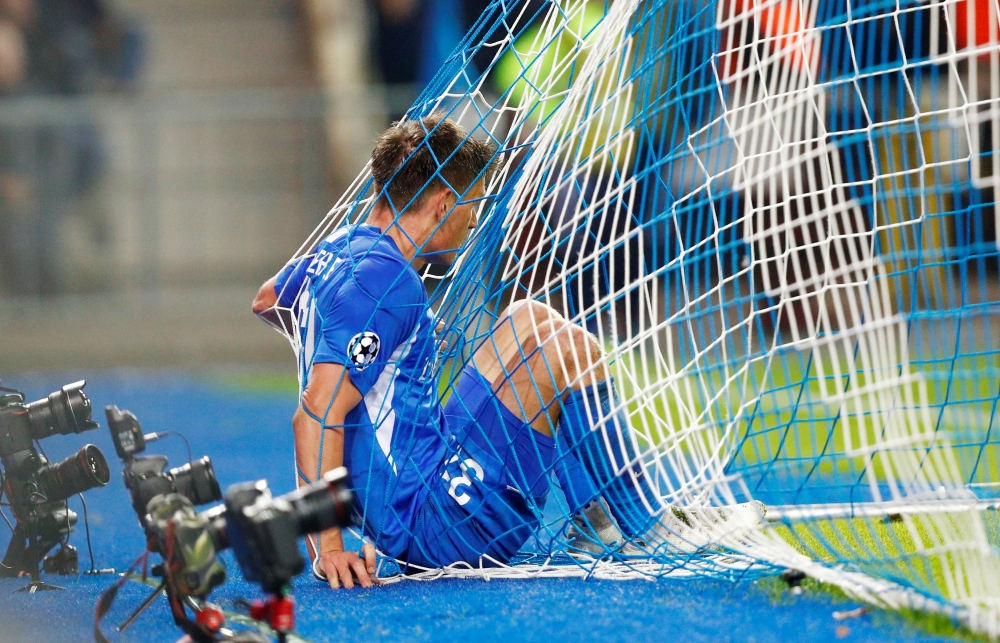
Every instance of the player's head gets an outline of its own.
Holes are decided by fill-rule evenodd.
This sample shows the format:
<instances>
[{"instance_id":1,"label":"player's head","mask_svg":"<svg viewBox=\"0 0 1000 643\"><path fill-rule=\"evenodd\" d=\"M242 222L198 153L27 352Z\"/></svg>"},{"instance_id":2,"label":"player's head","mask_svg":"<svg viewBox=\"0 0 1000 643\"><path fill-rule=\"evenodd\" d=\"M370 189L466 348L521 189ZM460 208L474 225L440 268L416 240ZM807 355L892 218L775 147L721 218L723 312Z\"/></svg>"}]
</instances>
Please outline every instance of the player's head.
<instances>
[{"instance_id":1,"label":"player's head","mask_svg":"<svg viewBox=\"0 0 1000 643\"><path fill-rule=\"evenodd\" d=\"M495 147L472 138L461 126L438 113L425 118L395 124L380 136L372 153L372 170L376 193L381 194L379 207L389 208L396 217L415 218L433 232L420 249L419 255L429 263L451 263L477 222L475 214L494 164Z\"/></svg>"}]
</instances>

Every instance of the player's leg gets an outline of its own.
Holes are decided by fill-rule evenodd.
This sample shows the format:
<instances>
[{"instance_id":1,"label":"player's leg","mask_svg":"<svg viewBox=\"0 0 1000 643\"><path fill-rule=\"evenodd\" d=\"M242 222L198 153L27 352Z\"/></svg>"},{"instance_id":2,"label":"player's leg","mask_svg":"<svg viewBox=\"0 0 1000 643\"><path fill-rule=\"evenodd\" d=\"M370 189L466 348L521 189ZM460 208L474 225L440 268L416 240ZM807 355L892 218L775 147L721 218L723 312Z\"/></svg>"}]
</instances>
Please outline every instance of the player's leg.
<instances>
[{"instance_id":1,"label":"player's leg","mask_svg":"<svg viewBox=\"0 0 1000 643\"><path fill-rule=\"evenodd\" d=\"M557 434L556 473L575 514L598 493L604 496L621 528L630 538L643 534L655 521L643 498L652 503L654 497L634 451L625 414L608 376L605 356L597 339L583 328L570 323L553 309L538 302L525 301L512 305L495 326L491 334L474 356L475 369L493 384L497 399L536 430L547 435Z\"/></svg>"},{"instance_id":2,"label":"player's leg","mask_svg":"<svg viewBox=\"0 0 1000 643\"><path fill-rule=\"evenodd\" d=\"M595 383L594 371L601 368L599 378L604 376L604 362L596 338L573 326L555 310L541 303L524 300L511 305L491 331L490 336L473 356L473 364L485 380L493 384L494 394L501 403L537 431L546 435L557 435L555 456L553 466L572 514L576 514L599 495L596 485L582 467L563 436L557 432L561 408L558 402L561 393L583 376L589 384Z\"/></svg>"},{"instance_id":3,"label":"player's leg","mask_svg":"<svg viewBox=\"0 0 1000 643\"><path fill-rule=\"evenodd\" d=\"M606 368L601 349L595 337L580 327L572 325L556 311L545 304L527 300L514 303L505 311L487 339L477 350L473 357L474 366L486 380L495 384L495 396L507 407L519 415L537 431L550 436L555 433L561 411L557 400L566 390L594 384L606 378Z\"/></svg>"}]
</instances>

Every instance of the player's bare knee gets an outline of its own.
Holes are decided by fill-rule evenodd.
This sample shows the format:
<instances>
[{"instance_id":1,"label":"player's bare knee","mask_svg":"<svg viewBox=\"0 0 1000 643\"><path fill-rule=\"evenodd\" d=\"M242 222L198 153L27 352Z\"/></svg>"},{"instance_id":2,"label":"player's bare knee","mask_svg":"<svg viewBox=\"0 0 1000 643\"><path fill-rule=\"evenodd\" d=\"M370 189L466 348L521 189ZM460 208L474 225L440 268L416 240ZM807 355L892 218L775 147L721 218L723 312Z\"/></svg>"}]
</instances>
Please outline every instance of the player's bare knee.
<instances>
[{"instance_id":1,"label":"player's bare knee","mask_svg":"<svg viewBox=\"0 0 1000 643\"><path fill-rule=\"evenodd\" d=\"M503 311L500 317L501 320L510 317L512 318L524 314L534 305L540 303L527 299L521 299L510 303Z\"/></svg>"},{"instance_id":2,"label":"player's bare knee","mask_svg":"<svg viewBox=\"0 0 1000 643\"><path fill-rule=\"evenodd\" d=\"M605 379L605 354L596 336L580 326L568 324L562 333L566 338L566 361L569 366L567 376L567 387L574 388L592 385L598 381Z\"/></svg>"},{"instance_id":3,"label":"player's bare knee","mask_svg":"<svg viewBox=\"0 0 1000 643\"><path fill-rule=\"evenodd\" d=\"M520 339L523 346L535 344L548 354L557 355L565 354L571 344L571 339L566 333L568 323L551 320L537 325L533 328L531 333Z\"/></svg>"},{"instance_id":4,"label":"player's bare knee","mask_svg":"<svg viewBox=\"0 0 1000 643\"><path fill-rule=\"evenodd\" d=\"M501 315L500 324L506 322L513 323L515 329L529 328L550 321L565 321L563 317L553 308L544 303L533 300L526 299L516 301L510 304Z\"/></svg>"},{"instance_id":5,"label":"player's bare knee","mask_svg":"<svg viewBox=\"0 0 1000 643\"><path fill-rule=\"evenodd\" d=\"M583 334L582 342L583 346L582 350L587 351L592 360L599 360L603 361L605 357L605 352L597 336L587 330L577 326L573 326Z\"/></svg>"},{"instance_id":6,"label":"player's bare knee","mask_svg":"<svg viewBox=\"0 0 1000 643\"><path fill-rule=\"evenodd\" d=\"M548 328L553 341L557 342L567 350L585 359L591 359L601 356L602 351L597 337L582 327L568 322L552 322Z\"/></svg>"},{"instance_id":7,"label":"player's bare knee","mask_svg":"<svg viewBox=\"0 0 1000 643\"><path fill-rule=\"evenodd\" d=\"M541 359L534 361L531 365L535 378L546 377L555 381L555 390L562 390L573 385L583 374L594 370L596 364L600 363L603 357L595 338L583 329L567 322L550 321L537 327L538 345L541 350Z\"/></svg>"},{"instance_id":8,"label":"player's bare knee","mask_svg":"<svg viewBox=\"0 0 1000 643\"><path fill-rule=\"evenodd\" d=\"M571 324L554 309L540 302L529 300L520 300L510 305L504 312L498 326L506 325L514 334L514 343L516 353L502 358L508 372L522 364L526 364L534 380L547 382L551 380L554 390L562 390L598 357L594 350L598 345L596 339L582 328Z\"/></svg>"}]
</instances>

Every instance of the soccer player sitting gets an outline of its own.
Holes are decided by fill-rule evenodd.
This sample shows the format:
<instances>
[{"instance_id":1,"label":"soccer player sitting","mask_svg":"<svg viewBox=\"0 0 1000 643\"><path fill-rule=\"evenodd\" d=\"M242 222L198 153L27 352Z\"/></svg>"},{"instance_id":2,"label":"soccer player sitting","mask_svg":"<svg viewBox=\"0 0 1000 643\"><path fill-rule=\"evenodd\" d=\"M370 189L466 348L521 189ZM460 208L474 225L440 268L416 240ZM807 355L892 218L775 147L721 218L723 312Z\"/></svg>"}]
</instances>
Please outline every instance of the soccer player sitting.
<instances>
[{"instance_id":1,"label":"soccer player sitting","mask_svg":"<svg viewBox=\"0 0 1000 643\"><path fill-rule=\"evenodd\" d=\"M313 254L293 262L262 286L252 310L274 325L280 324L278 308L293 308L301 389L300 404L293 418L298 475L306 482L339 465L348 467L367 539L362 558L345 550L339 529L321 533L313 571L334 586L371 585L375 570L375 546L399 560L422 567L438 567L465 560L475 566L508 562L535 530L548 492L548 473L554 470L574 514L595 516L594 507L606 502L617 526L607 516L600 537L605 542L637 538L654 524L653 498L626 433L625 417L608 378L604 354L594 337L544 304L520 300L504 312L463 372L443 409L438 396L436 324L418 271L428 263L451 264L477 223L476 211L496 156L493 147L470 138L456 123L435 116L390 127L378 140L371 159L377 200L364 224L343 226L319 243Z\"/></svg>"}]
</instances>

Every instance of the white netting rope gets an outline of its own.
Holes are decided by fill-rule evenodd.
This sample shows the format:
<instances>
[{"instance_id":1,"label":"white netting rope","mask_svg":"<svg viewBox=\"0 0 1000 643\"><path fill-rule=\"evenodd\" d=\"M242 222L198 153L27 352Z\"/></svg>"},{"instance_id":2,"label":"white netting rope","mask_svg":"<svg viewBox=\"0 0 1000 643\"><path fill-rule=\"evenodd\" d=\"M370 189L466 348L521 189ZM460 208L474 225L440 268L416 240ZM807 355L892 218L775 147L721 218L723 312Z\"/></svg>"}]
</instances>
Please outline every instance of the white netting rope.
<instances>
[{"instance_id":1,"label":"white netting rope","mask_svg":"<svg viewBox=\"0 0 1000 643\"><path fill-rule=\"evenodd\" d=\"M598 29L584 23L585 2L552 1L528 52L513 47L531 17L524 3L486 45L496 50L493 66L512 50L520 57L527 92L492 95L486 73L476 76L463 69L436 98L425 101L419 114L442 109L479 137L491 136L507 153L487 192L506 197L482 208L483 221L469 245L497 242L489 233L502 230L499 252L466 254L447 272L448 284L436 300L441 315L488 325L497 313L482 293L483 257L499 257L496 281L523 285L523 296L567 312L569 299L584 303L566 317L591 327L605 347L632 428L627 437L638 460L619 467L619 475L631 475L634 463L654 482L656 496L642 500L664 526L631 560L620 554L589 558L531 553L510 563L495 561L424 570L394 579L550 577L645 578L703 575L738 577L793 566L873 603L943 611L993 635L1000 633L1000 562L977 505L965 510L906 510L932 501L969 501L968 476L953 447L954 437L933 416L927 381L911 357L911 319L895 305L899 278L892 254L896 236L921 226L931 231L948 196L927 182L929 173L947 167L956 180L967 163L971 182L1000 189L1000 170L990 175L980 159L979 123L997 122L1000 64L993 22L989 45L963 51L955 44L954 3L939 2L949 38L941 44L933 31L931 60L947 68L948 105L931 109L905 72L899 85L911 112L880 116L864 101L868 126L858 130L875 171L866 181L844 176L845 159L829 128L831 93L875 74L854 55L847 79L821 80L820 56L829 27L818 27L819 0L717 2L712 13L724 47L710 58L717 104L687 130L676 162L689 183L662 212L643 212L636 162L645 115L634 113L646 90L635 68L654 64L642 42L658 26L640 0L620 0L608 6ZM802 359L821 421L836 422L835 455L862 468L870 506L893 506L897 566L881 564L858 544L853 552L847 515L875 532L886 511L844 513L846 503L811 503L830 512L799 517L820 535L835 534L835 562L804 555L788 534L753 519L736 525L700 507L738 505L754 495L735 463L751 448L751 419L777 397L763 385L788 368L790 354ZM296 255L305 257L319 241L348 220L359 221L371 206L369 168L365 168ZM676 255L650 266L649 244L660 221L680 240L685 209L706 201L711 234L680 246ZM720 248L734 231L749 250L739 269L727 271ZM686 269L705 253L715 253L713 280L696 281ZM724 221L715 199L736 193L743 196L736 220ZM943 122L965 133L972 146L941 145ZM853 189L862 182L871 187L872 203L860 203ZM568 516L542 526L556 542ZM948 289L948 277L931 271L932 288ZM754 329L770 323L785 330L763 336ZM610 422L598 427L606 440L617 439ZM900 171L910 144L918 160ZM685 521L674 519L673 507L688 507ZM591 190L587 197L569 198L581 185ZM468 341L483 331L458 329ZM663 15L679 9L662 2ZM903 9L884 12L898 21ZM920 67L904 59L901 70ZM295 347L295 329L285 328Z\"/></svg>"}]
</instances>

